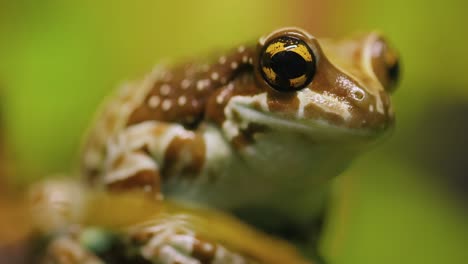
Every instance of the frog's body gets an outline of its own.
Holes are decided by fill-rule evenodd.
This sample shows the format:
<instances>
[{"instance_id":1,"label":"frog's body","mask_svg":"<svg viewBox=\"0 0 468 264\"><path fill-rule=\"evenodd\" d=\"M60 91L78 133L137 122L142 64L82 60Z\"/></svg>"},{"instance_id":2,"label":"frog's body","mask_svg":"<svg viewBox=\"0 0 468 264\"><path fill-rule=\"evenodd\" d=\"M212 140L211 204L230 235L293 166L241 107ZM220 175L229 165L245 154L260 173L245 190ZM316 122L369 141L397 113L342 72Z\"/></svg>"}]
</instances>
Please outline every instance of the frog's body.
<instances>
[{"instance_id":1,"label":"frog's body","mask_svg":"<svg viewBox=\"0 0 468 264\"><path fill-rule=\"evenodd\" d=\"M252 45L242 45L220 57L212 64L189 63L172 67L160 66L140 82L126 85L106 104L97 119L84 146L82 164L84 175L95 187L117 191L139 189L151 193L157 200L167 197L199 203L230 212L242 208L269 208L303 224L316 216L323 190L329 180L342 171L353 157L394 122L389 96L397 70L396 56L379 34L373 33L341 41L319 40L297 28L286 28L274 32Z\"/></svg>"}]
</instances>

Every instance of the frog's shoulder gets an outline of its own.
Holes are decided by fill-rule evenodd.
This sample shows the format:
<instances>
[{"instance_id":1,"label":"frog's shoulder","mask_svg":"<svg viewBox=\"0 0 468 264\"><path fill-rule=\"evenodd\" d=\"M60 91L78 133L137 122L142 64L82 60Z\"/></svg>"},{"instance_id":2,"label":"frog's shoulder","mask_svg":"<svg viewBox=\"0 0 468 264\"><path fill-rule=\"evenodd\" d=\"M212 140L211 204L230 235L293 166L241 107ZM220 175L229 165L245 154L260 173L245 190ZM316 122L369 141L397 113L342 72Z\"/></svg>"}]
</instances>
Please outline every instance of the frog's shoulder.
<instances>
[{"instance_id":1,"label":"frog's shoulder","mask_svg":"<svg viewBox=\"0 0 468 264\"><path fill-rule=\"evenodd\" d=\"M155 121L182 125L187 128L194 129L206 118L205 111L209 103L216 100L217 94L221 92L223 87L233 80L238 72L252 68L255 47L252 45L242 45L237 48L217 57L213 62L209 63L189 61L171 66L163 65L157 66L153 71L140 81L123 85L113 96L109 97L97 115L91 128L86 135L82 150L82 166L87 169L99 168L105 158L105 148L109 140L127 127L149 121ZM217 112L223 112L223 102L215 103L217 107L211 107L210 114L217 116Z\"/></svg>"},{"instance_id":2,"label":"frog's shoulder","mask_svg":"<svg viewBox=\"0 0 468 264\"><path fill-rule=\"evenodd\" d=\"M81 154L83 158L82 162L82 166L89 168L98 167L104 158L104 149L107 141L114 135L125 128L131 115L144 101L151 89L154 89L154 83L164 78L167 69L167 65L158 65L152 71L139 81L125 82L103 101L96 112L90 126L84 135L81 150Z\"/></svg>"}]
</instances>

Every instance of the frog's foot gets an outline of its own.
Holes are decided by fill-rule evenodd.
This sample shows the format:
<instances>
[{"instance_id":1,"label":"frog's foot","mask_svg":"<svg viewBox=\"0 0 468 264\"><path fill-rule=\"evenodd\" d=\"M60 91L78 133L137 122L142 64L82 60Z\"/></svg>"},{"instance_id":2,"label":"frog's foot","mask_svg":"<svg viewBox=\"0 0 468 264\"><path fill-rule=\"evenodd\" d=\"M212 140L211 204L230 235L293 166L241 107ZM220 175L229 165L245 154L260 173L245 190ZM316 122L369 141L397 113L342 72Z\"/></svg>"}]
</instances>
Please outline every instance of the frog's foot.
<instances>
[{"instance_id":1,"label":"frog's foot","mask_svg":"<svg viewBox=\"0 0 468 264\"><path fill-rule=\"evenodd\" d=\"M116 263L123 264L131 263L146 264L202 264L206 263L221 264L225 263L236 264L253 264L258 262L246 256L228 249L220 244L206 239L200 236L194 231L181 226L179 222L167 222L149 226L126 233L108 231L98 228L88 228L71 233L63 234L53 239L49 244L44 256L41 260L40 264L112 264Z\"/></svg>"},{"instance_id":2,"label":"frog's foot","mask_svg":"<svg viewBox=\"0 0 468 264\"><path fill-rule=\"evenodd\" d=\"M143 257L153 263L170 264L180 263L184 264L221 263L243 264L258 263L258 262L248 257L230 250L219 243L208 240L199 235L181 222L176 221L169 223L160 223L142 228L132 233L132 239L137 243L141 245L141 253Z\"/></svg>"},{"instance_id":3,"label":"frog's foot","mask_svg":"<svg viewBox=\"0 0 468 264\"><path fill-rule=\"evenodd\" d=\"M161 233L163 234L155 235L142 249L142 254L145 259L151 260L157 263L171 264L180 263L189 264L212 263L229 263L240 264L255 263L239 254L230 251L218 244L212 243L193 234L173 234Z\"/></svg>"},{"instance_id":4,"label":"frog's foot","mask_svg":"<svg viewBox=\"0 0 468 264\"><path fill-rule=\"evenodd\" d=\"M44 255L41 256L41 264L151 264L152 262L145 259L140 255L139 248L134 243L130 243L126 234L97 227L86 227L88 228L70 230L55 237L48 244Z\"/></svg>"},{"instance_id":5,"label":"frog's foot","mask_svg":"<svg viewBox=\"0 0 468 264\"><path fill-rule=\"evenodd\" d=\"M66 235L55 238L48 246L44 257L41 261L42 264L103 264L106 262L103 261L84 247L75 239L70 236Z\"/></svg>"}]
</instances>

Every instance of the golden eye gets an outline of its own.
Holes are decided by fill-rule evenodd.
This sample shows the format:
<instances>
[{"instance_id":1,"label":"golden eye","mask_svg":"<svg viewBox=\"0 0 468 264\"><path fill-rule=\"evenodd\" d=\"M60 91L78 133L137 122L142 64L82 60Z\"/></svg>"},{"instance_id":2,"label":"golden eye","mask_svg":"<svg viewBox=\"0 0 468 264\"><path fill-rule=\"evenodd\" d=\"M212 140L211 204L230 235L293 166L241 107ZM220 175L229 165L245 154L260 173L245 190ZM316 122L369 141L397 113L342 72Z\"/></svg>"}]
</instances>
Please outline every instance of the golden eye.
<instances>
[{"instance_id":1,"label":"golden eye","mask_svg":"<svg viewBox=\"0 0 468 264\"><path fill-rule=\"evenodd\" d=\"M315 74L316 68L316 59L310 47L302 40L296 37L290 36L281 36L267 42L261 52L260 57L259 69L263 77L268 84L275 89L282 92L295 91L306 87L312 80Z\"/></svg>"},{"instance_id":2,"label":"golden eye","mask_svg":"<svg viewBox=\"0 0 468 264\"><path fill-rule=\"evenodd\" d=\"M400 77L400 62L399 57L396 51L390 47L388 43L383 39L380 38L373 43L372 52L372 64L374 72L379 80L385 88L386 90L390 91L394 90Z\"/></svg>"}]
</instances>

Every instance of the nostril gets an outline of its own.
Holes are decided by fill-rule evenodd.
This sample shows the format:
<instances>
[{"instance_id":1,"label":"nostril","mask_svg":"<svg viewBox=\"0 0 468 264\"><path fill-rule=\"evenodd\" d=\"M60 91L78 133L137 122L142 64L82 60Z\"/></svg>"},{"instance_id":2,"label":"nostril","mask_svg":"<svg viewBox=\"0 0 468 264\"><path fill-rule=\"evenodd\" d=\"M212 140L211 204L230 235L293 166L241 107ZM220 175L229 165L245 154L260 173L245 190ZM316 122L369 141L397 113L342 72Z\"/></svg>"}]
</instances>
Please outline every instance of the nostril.
<instances>
[{"instance_id":1,"label":"nostril","mask_svg":"<svg viewBox=\"0 0 468 264\"><path fill-rule=\"evenodd\" d=\"M359 87L357 83L346 76L339 76L337 79L337 86L342 88L346 91L346 95L354 100L358 102L365 101L366 99L366 91Z\"/></svg>"},{"instance_id":2,"label":"nostril","mask_svg":"<svg viewBox=\"0 0 468 264\"><path fill-rule=\"evenodd\" d=\"M358 101L362 101L365 97L366 96L364 91L361 88L357 87L353 87L351 90L350 94L353 99Z\"/></svg>"}]
</instances>

